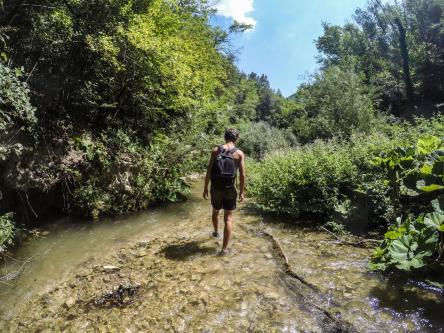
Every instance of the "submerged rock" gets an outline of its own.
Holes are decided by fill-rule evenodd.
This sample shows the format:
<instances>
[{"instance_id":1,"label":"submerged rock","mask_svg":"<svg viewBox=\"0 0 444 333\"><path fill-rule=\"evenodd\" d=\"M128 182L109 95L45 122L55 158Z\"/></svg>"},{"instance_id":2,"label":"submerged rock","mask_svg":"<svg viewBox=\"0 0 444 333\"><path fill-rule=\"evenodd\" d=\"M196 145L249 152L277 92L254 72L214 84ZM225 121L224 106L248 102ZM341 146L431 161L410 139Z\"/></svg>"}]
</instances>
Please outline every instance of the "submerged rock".
<instances>
[{"instance_id":1,"label":"submerged rock","mask_svg":"<svg viewBox=\"0 0 444 333\"><path fill-rule=\"evenodd\" d=\"M111 265L105 265L102 267L103 271L108 272L112 272L119 271L120 269L120 267Z\"/></svg>"},{"instance_id":2,"label":"submerged rock","mask_svg":"<svg viewBox=\"0 0 444 333\"><path fill-rule=\"evenodd\" d=\"M75 305L76 303L76 299L73 297L68 298L65 302L64 305L67 309L69 309Z\"/></svg>"}]
</instances>

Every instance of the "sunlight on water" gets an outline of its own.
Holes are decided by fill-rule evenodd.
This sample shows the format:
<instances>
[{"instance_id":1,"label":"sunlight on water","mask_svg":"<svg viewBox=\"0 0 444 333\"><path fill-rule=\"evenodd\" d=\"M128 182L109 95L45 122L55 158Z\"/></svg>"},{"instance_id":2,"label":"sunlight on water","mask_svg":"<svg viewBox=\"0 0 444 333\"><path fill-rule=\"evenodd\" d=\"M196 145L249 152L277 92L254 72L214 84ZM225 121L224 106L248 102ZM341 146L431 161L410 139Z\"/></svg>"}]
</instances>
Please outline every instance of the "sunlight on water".
<instances>
[{"instance_id":1,"label":"sunlight on water","mask_svg":"<svg viewBox=\"0 0 444 333\"><path fill-rule=\"evenodd\" d=\"M29 242L16 253L16 258L34 257L14 286L3 285L0 306L2 317L1 329L31 331L46 327L45 317L51 318L52 328L76 331L92 328L100 330L120 329L158 331L265 331L275 329L280 332L319 331L331 331L337 329L340 321L359 331L438 331L444 326L442 295L436 290L421 289L411 284L409 288L367 272L367 260L372 250L339 245L327 235L307 229L293 228L277 223L260 223L261 217L243 210L237 213L236 226L231 255L221 258L216 256L222 241L210 238L211 228L209 203L200 199L201 183L197 183L188 202L168 206L129 216L83 224L66 218L48 227L49 236ZM125 281L141 285L138 297L128 307L105 309L86 306L88 300ZM321 293L316 293L287 275L269 239L254 231L263 228L280 241L293 270L319 288ZM98 269L104 265L116 265L121 269L117 272L108 273ZM75 306L66 305L70 297L76 297ZM334 315L335 320L325 315L324 310Z\"/></svg>"}]
</instances>

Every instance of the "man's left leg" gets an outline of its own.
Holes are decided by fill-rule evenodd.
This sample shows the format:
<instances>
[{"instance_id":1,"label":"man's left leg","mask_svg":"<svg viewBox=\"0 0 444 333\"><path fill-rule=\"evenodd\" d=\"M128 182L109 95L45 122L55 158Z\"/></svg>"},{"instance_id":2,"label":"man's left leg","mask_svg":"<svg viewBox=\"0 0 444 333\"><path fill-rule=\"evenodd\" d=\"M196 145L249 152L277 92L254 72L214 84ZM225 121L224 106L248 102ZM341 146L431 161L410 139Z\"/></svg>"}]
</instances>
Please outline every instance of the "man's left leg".
<instances>
[{"instance_id":1,"label":"man's left leg","mask_svg":"<svg viewBox=\"0 0 444 333\"><path fill-rule=\"evenodd\" d=\"M225 210L224 213L224 221L225 225L224 232L223 246L222 251L225 252L227 251L228 245L231 237L233 225L233 211L231 210Z\"/></svg>"},{"instance_id":2,"label":"man's left leg","mask_svg":"<svg viewBox=\"0 0 444 333\"><path fill-rule=\"evenodd\" d=\"M220 210L213 208L212 217L212 219L214 230L213 236L218 237L218 221L219 223L218 219L220 212Z\"/></svg>"}]
</instances>

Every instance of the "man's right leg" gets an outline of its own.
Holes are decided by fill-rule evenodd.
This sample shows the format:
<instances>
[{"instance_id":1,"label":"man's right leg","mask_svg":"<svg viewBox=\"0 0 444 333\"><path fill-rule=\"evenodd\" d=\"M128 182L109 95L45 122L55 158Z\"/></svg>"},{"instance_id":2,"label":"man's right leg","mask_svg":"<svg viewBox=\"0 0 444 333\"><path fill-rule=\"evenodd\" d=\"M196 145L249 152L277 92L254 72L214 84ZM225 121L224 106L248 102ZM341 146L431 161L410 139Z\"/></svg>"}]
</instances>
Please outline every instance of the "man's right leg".
<instances>
[{"instance_id":1,"label":"man's right leg","mask_svg":"<svg viewBox=\"0 0 444 333\"><path fill-rule=\"evenodd\" d=\"M222 251L227 251L228 245L231 237L233 225L233 211L229 210L225 210L224 213L224 220L225 224L224 233L223 246Z\"/></svg>"},{"instance_id":2,"label":"man's right leg","mask_svg":"<svg viewBox=\"0 0 444 333\"><path fill-rule=\"evenodd\" d=\"M217 235L218 233L218 227L219 223L218 219L220 212L221 211L214 208L213 209L212 215L212 219L214 230L214 234L212 235Z\"/></svg>"}]
</instances>

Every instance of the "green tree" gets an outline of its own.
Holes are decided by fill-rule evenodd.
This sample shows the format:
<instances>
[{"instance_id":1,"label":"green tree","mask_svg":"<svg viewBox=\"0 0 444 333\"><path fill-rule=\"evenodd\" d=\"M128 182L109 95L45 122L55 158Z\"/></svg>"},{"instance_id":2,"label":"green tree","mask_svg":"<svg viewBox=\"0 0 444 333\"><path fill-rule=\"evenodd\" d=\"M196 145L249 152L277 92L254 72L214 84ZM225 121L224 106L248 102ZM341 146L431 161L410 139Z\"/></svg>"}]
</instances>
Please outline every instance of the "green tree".
<instances>
[{"instance_id":1,"label":"green tree","mask_svg":"<svg viewBox=\"0 0 444 333\"><path fill-rule=\"evenodd\" d=\"M365 84L364 75L356 72L354 67L354 63L351 59L348 63L337 66L330 66L325 70L314 76L313 82L302 86L298 92L295 98L301 105L303 110L294 121L293 126L294 133L299 137L302 142L308 142L317 138L328 139L337 135L341 135L349 136L354 129L363 132L367 132L371 129L377 118L375 107L375 93L373 88Z\"/></svg>"},{"instance_id":2,"label":"green tree","mask_svg":"<svg viewBox=\"0 0 444 333\"><path fill-rule=\"evenodd\" d=\"M358 9L354 17L357 24L347 24L342 27L324 24L324 35L317 40L316 44L321 54L319 60L325 68L331 65L337 65L344 59L351 56L357 60L359 71L365 73L367 83L380 87L381 108L388 110L396 115L410 116L405 112L409 107L411 113L415 104L419 110L414 112L423 112L427 109L432 110L433 106L443 102L442 78L444 53L443 42L443 19L444 5L442 0L405 0L399 3L383 3L378 0L372 0L366 9Z\"/></svg>"},{"instance_id":3,"label":"green tree","mask_svg":"<svg viewBox=\"0 0 444 333\"><path fill-rule=\"evenodd\" d=\"M61 198L50 204L66 211L93 216L143 209L157 200L179 200L187 188L182 177L200 164L198 152L204 149L202 142L212 142L212 137L224 128L232 114L226 105L229 98L229 74L233 67L229 52L225 52L230 34L249 28L236 23L227 31L211 27L209 19L214 12L206 1L194 0L66 0L58 1L42 0L19 1L7 1L0 10L0 24L8 34L6 46L12 62L23 67L31 91L32 103L37 106L38 131L31 163L25 169L23 192L35 194L29 198L31 205L36 197ZM234 118L251 117L247 107L234 110ZM246 98L246 105L255 103ZM247 93L249 88L244 82Z\"/></svg>"}]
</instances>

